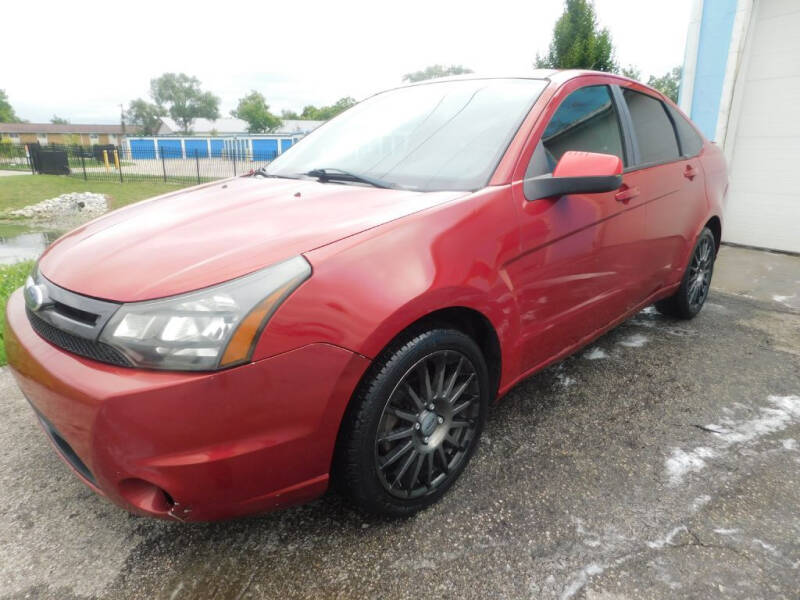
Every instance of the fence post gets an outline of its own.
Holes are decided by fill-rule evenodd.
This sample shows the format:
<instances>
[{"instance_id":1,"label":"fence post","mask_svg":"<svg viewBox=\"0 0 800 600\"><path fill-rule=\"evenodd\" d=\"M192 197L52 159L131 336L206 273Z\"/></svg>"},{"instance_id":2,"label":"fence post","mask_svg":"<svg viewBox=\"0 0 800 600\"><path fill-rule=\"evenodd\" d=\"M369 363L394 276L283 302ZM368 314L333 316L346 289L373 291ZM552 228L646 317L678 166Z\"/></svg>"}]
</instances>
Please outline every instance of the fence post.
<instances>
[{"instance_id":1,"label":"fence post","mask_svg":"<svg viewBox=\"0 0 800 600\"><path fill-rule=\"evenodd\" d=\"M84 180L87 181L88 179L86 170L85 163L83 148L81 148L80 152L81 164L84 177Z\"/></svg>"},{"instance_id":2,"label":"fence post","mask_svg":"<svg viewBox=\"0 0 800 600\"><path fill-rule=\"evenodd\" d=\"M196 147L194 151L196 161L197 177L197 183L200 184L200 176L199 161L198 150Z\"/></svg>"},{"instance_id":3,"label":"fence post","mask_svg":"<svg viewBox=\"0 0 800 600\"><path fill-rule=\"evenodd\" d=\"M28 145L26 143L25 147L26 153L26 157L30 165L32 174L36 174L35 166L34 162L33 157L30 150Z\"/></svg>"},{"instance_id":4,"label":"fence post","mask_svg":"<svg viewBox=\"0 0 800 600\"><path fill-rule=\"evenodd\" d=\"M159 151L161 156L162 163L163 177L164 183L168 182L167 181L167 177L165 165L164 153L164 149L160 147Z\"/></svg>"},{"instance_id":5,"label":"fence post","mask_svg":"<svg viewBox=\"0 0 800 600\"><path fill-rule=\"evenodd\" d=\"M238 175L237 174L236 169L236 157L237 151L235 147L234 146L233 153L233 168L234 176Z\"/></svg>"},{"instance_id":6,"label":"fence post","mask_svg":"<svg viewBox=\"0 0 800 600\"><path fill-rule=\"evenodd\" d=\"M121 164L118 153L118 151L115 147L114 152L114 159L119 172L120 183L123 183L123 178Z\"/></svg>"}]
</instances>

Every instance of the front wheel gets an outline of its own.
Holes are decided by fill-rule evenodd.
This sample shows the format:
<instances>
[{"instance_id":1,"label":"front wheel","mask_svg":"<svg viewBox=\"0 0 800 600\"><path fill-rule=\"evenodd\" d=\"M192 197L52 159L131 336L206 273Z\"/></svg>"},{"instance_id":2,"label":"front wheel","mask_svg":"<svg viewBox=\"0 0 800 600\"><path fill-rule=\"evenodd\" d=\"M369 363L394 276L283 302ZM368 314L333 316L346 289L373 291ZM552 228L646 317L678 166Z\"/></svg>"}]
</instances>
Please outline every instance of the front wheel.
<instances>
[{"instance_id":1,"label":"front wheel","mask_svg":"<svg viewBox=\"0 0 800 600\"><path fill-rule=\"evenodd\" d=\"M691 319L699 313L707 298L710 286L716 254L716 242L713 234L708 228L704 228L699 236L692 253L690 261L683 278L680 286L674 295L656 303L657 310L663 314L685 319Z\"/></svg>"},{"instance_id":2,"label":"front wheel","mask_svg":"<svg viewBox=\"0 0 800 600\"><path fill-rule=\"evenodd\" d=\"M488 371L480 349L470 337L453 329L433 329L396 344L380 356L357 392L343 424L334 463L334 479L340 489L365 511L391 516L408 516L432 504L442 497L462 472L474 452L485 422L489 397Z\"/></svg>"}]
</instances>

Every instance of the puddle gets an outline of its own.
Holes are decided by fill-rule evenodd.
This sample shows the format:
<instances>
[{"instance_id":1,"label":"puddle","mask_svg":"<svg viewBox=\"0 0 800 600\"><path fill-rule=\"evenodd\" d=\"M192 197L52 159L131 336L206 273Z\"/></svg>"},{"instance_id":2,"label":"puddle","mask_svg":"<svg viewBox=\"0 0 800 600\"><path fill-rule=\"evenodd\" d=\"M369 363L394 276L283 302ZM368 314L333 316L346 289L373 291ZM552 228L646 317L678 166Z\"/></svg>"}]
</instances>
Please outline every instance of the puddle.
<instances>
[{"instance_id":1,"label":"puddle","mask_svg":"<svg viewBox=\"0 0 800 600\"><path fill-rule=\"evenodd\" d=\"M36 260L45 249L62 234L62 232L52 231L36 232L26 230L22 228L4 227L0 232L0 264L10 264L24 260Z\"/></svg>"}]
</instances>

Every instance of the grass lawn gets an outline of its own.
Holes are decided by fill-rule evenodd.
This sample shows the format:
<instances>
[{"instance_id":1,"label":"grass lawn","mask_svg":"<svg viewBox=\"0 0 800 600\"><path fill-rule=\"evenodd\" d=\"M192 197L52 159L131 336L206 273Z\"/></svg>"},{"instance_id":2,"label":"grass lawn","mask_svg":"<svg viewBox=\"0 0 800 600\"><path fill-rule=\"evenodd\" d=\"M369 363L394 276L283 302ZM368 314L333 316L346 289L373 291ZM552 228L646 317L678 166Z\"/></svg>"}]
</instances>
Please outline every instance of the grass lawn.
<instances>
[{"instance_id":1,"label":"grass lawn","mask_svg":"<svg viewBox=\"0 0 800 600\"><path fill-rule=\"evenodd\" d=\"M0 214L70 192L90 192L106 194L110 198L109 205L111 210L148 198L186 187L193 183L181 184L153 182L130 182L120 183L104 181L85 181L81 179L55 175L21 175L0 177Z\"/></svg>"},{"instance_id":2,"label":"grass lawn","mask_svg":"<svg viewBox=\"0 0 800 600\"><path fill-rule=\"evenodd\" d=\"M87 181L63 176L47 175L0 176L0 219L7 211L19 208L70 192L90 192L106 194L109 198L109 207L113 209L184 187L192 184L167 184L149 181L145 182L116 183L103 181ZM33 261L25 261L9 265L0 265L0 365L6 365L6 358L3 338L5 331L5 309L8 298L14 290L22 286L33 265ZM28 231L25 222L14 221L0 222L0 235L11 236Z\"/></svg>"},{"instance_id":3,"label":"grass lawn","mask_svg":"<svg viewBox=\"0 0 800 600\"><path fill-rule=\"evenodd\" d=\"M7 171L20 171L30 173L31 171L31 167L23 161L24 162L18 163L0 162L0 170Z\"/></svg>"},{"instance_id":4,"label":"grass lawn","mask_svg":"<svg viewBox=\"0 0 800 600\"><path fill-rule=\"evenodd\" d=\"M33 261L26 261L8 265L4 265L0 266L0 343L0 366L7 364L4 339L5 333L5 312L7 301L12 292L24 284L26 278L30 272L33 265Z\"/></svg>"},{"instance_id":5,"label":"grass lawn","mask_svg":"<svg viewBox=\"0 0 800 600\"><path fill-rule=\"evenodd\" d=\"M8 238L31 232L31 228L26 223L14 221L8 222L0 221L0 238Z\"/></svg>"}]
</instances>

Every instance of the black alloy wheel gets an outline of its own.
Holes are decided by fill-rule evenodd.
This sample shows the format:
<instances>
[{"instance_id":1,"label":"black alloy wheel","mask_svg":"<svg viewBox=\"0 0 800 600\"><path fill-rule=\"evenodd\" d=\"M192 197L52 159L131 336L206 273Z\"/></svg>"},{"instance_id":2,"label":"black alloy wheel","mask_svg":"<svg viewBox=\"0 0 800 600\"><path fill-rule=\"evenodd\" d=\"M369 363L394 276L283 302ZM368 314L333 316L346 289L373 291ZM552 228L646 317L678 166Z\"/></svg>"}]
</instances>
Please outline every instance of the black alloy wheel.
<instances>
[{"instance_id":1,"label":"black alloy wheel","mask_svg":"<svg viewBox=\"0 0 800 600\"><path fill-rule=\"evenodd\" d=\"M715 250L714 240L707 236L703 236L698 243L692 258L688 273L688 287L687 292L689 305L693 311L698 312L707 298L712 276Z\"/></svg>"},{"instance_id":2,"label":"black alloy wheel","mask_svg":"<svg viewBox=\"0 0 800 600\"><path fill-rule=\"evenodd\" d=\"M457 330L441 328L409 334L389 346L375 361L356 392L345 415L337 442L332 474L334 484L364 510L378 514L399 517L410 515L438 501L461 474L476 448L486 417L490 392L488 372L484 358L477 344L467 335Z\"/></svg>"},{"instance_id":3,"label":"black alloy wheel","mask_svg":"<svg viewBox=\"0 0 800 600\"><path fill-rule=\"evenodd\" d=\"M480 390L475 366L463 353L451 350L440 350L427 355L406 371L388 399L379 424L375 442L375 465L380 481L388 493L399 498L415 498L434 492L465 458L477 431L480 414Z\"/></svg>"},{"instance_id":4,"label":"black alloy wheel","mask_svg":"<svg viewBox=\"0 0 800 600\"><path fill-rule=\"evenodd\" d=\"M656 302L655 307L663 314L684 319L691 319L699 313L708 297L717 250L716 241L712 232L704 227L695 245L679 288L673 295L663 300Z\"/></svg>"}]
</instances>

